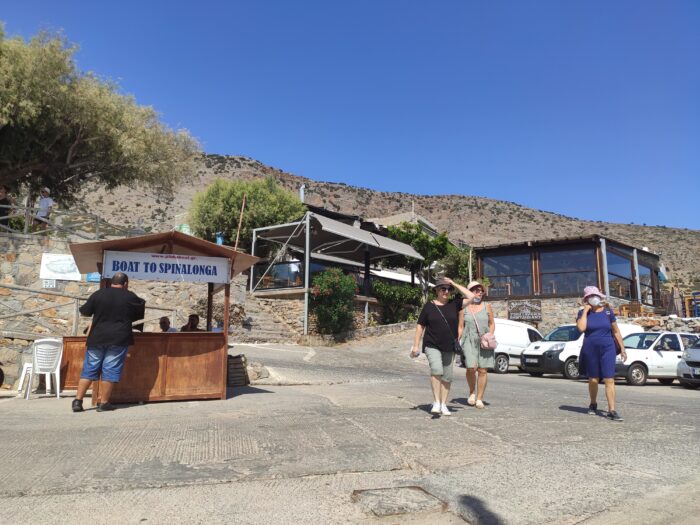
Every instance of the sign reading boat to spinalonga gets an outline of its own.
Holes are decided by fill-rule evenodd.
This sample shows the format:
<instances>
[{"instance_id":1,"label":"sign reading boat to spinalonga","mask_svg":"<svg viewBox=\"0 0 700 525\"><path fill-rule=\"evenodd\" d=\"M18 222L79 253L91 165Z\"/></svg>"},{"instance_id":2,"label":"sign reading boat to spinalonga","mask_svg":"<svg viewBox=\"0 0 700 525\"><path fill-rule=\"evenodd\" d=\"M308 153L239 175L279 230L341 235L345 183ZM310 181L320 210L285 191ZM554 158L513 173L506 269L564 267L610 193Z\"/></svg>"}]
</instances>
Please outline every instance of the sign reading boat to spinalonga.
<instances>
[{"instance_id":1,"label":"sign reading boat to spinalonga","mask_svg":"<svg viewBox=\"0 0 700 525\"><path fill-rule=\"evenodd\" d=\"M165 254L111 251L105 250L103 264L103 278L111 278L118 270L127 274L130 280L142 280L187 282L228 283L230 272L230 259L226 258L186 255Z\"/></svg>"}]
</instances>

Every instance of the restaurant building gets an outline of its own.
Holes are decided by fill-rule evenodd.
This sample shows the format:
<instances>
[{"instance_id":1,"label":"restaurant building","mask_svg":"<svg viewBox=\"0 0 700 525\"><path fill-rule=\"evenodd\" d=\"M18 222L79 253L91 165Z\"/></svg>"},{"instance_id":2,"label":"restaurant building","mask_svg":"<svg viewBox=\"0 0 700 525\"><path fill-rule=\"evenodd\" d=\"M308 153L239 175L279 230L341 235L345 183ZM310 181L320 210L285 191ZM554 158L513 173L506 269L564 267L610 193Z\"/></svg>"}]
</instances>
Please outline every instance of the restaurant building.
<instances>
[{"instance_id":1,"label":"restaurant building","mask_svg":"<svg viewBox=\"0 0 700 525\"><path fill-rule=\"evenodd\" d=\"M594 285L606 293L612 305L624 314L636 308L651 310L659 306L660 272L663 279L662 267L659 256L644 248L638 248L598 235L582 237L533 241L475 248L478 278L489 281L487 297L499 317L530 321L547 330L563 322L572 322L576 313L577 303L585 286Z\"/></svg>"}]
</instances>

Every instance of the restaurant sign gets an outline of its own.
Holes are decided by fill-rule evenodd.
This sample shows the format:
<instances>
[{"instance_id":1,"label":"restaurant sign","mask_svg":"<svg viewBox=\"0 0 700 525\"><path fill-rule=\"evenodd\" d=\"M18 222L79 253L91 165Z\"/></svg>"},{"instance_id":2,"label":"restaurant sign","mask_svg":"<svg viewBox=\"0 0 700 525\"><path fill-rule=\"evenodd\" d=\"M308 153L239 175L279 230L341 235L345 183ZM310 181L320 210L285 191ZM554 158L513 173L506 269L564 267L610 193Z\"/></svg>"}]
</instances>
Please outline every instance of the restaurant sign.
<instances>
[{"instance_id":1,"label":"restaurant sign","mask_svg":"<svg viewBox=\"0 0 700 525\"><path fill-rule=\"evenodd\" d=\"M228 283L230 272L230 259L226 258L189 255L163 254L135 252L121 252L104 250L103 277L110 278L118 271L125 272L131 281L135 279L142 280L187 282Z\"/></svg>"},{"instance_id":2,"label":"restaurant sign","mask_svg":"<svg viewBox=\"0 0 700 525\"><path fill-rule=\"evenodd\" d=\"M508 303L508 317L510 320L521 321L542 321L542 309L540 300L510 300Z\"/></svg>"}]
</instances>

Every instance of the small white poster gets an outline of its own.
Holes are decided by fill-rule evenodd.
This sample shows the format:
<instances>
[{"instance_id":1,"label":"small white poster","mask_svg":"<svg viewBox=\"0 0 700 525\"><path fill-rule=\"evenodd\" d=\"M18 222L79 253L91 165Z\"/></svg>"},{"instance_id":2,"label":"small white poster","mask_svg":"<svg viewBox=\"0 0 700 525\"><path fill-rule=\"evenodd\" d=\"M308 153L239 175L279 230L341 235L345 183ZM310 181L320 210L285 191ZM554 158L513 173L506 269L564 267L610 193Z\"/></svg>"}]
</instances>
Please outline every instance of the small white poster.
<instances>
[{"instance_id":1,"label":"small white poster","mask_svg":"<svg viewBox=\"0 0 700 525\"><path fill-rule=\"evenodd\" d=\"M73 256L69 254L43 253L42 256L40 271L40 279L47 280L81 281L82 277L75 263Z\"/></svg>"}]
</instances>

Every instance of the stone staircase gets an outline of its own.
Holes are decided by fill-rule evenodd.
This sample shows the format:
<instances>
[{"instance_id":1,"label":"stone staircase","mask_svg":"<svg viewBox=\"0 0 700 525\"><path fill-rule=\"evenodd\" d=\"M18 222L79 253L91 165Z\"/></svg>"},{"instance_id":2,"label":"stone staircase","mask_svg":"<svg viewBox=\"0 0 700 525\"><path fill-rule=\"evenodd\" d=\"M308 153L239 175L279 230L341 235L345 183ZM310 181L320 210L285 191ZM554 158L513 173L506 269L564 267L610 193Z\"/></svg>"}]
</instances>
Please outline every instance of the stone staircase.
<instances>
[{"instance_id":1,"label":"stone staircase","mask_svg":"<svg viewBox=\"0 0 700 525\"><path fill-rule=\"evenodd\" d=\"M274 304L269 304L270 300L261 300L248 294L244 302L245 318L241 325L236 327L229 337L230 342L263 343L296 343L303 332L274 313Z\"/></svg>"}]
</instances>

